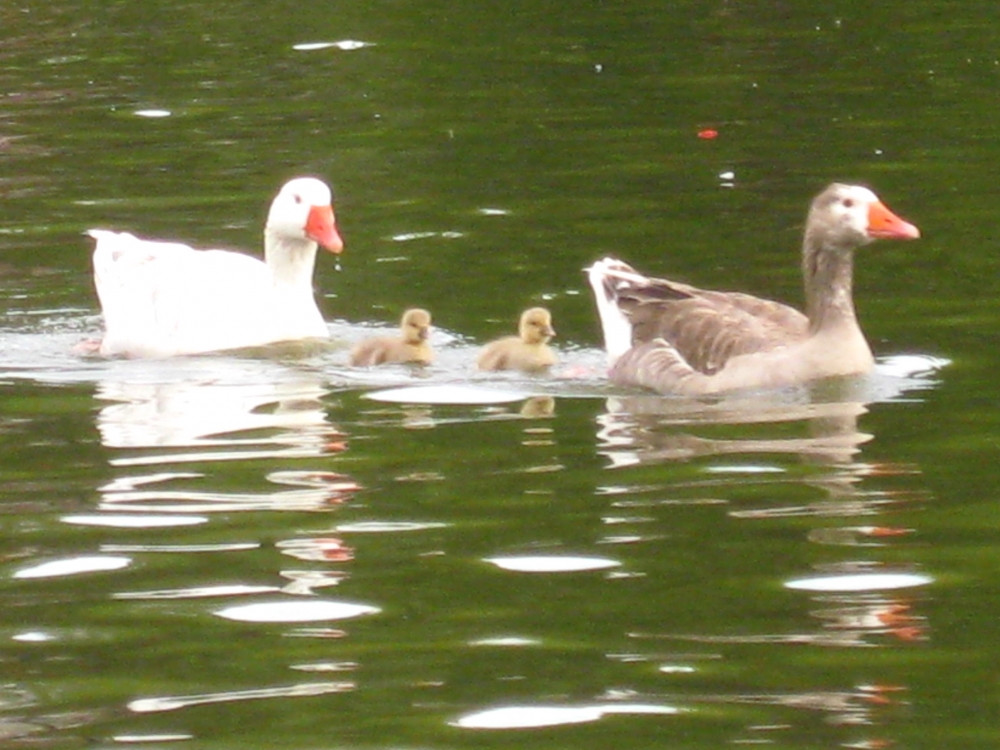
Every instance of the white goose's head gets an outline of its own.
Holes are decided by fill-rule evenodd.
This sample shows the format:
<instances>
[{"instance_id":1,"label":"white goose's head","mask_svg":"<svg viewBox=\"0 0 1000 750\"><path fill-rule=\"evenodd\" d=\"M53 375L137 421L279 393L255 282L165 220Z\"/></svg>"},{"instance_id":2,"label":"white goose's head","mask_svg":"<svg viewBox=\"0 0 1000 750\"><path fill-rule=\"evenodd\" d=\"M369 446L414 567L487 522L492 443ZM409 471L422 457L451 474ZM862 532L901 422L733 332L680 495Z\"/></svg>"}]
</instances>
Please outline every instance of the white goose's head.
<instances>
[{"instance_id":1,"label":"white goose's head","mask_svg":"<svg viewBox=\"0 0 1000 750\"><path fill-rule=\"evenodd\" d=\"M337 230L330 188L321 180L310 177L300 177L291 180L283 186L272 203L267 220L266 231L275 235L292 239L307 239L315 242L331 252L340 253L343 248L343 242Z\"/></svg>"},{"instance_id":2,"label":"white goose's head","mask_svg":"<svg viewBox=\"0 0 1000 750\"><path fill-rule=\"evenodd\" d=\"M870 189L861 186L833 183L814 199L807 222L807 235L811 234L824 245L845 248L860 247L880 238L899 239L911 239L920 237L919 228L902 219L889 210Z\"/></svg>"}]
</instances>

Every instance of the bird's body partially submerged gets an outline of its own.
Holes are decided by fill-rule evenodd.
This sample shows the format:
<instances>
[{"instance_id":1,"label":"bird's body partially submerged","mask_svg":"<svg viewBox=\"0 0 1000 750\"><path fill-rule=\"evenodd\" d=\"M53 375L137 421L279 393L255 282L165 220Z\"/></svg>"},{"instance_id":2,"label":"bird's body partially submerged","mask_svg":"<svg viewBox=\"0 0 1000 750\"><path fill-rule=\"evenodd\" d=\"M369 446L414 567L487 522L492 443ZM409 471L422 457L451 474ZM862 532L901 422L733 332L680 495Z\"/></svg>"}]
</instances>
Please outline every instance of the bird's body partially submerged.
<instances>
[{"instance_id":1,"label":"bird's body partially submerged","mask_svg":"<svg viewBox=\"0 0 1000 750\"><path fill-rule=\"evenodd\" d=\"M366 339L360 342L352 349L350 361L353 366L369 366L387 364L430 364L433 360L433 351L428 342L431 325L431 315L425 310L417 308L405 310L400 323L400 335L396 337L378 337Z\"/></svg>"},{"instance_id":2,"label":"bird's body partially submerged","mask_svg":"<svg viewBox=\"0 0 1000 750\"><path fill-rule=\"evenodd\" d=\"M609 377L618 384L644 386L664 393L701 394L744 388L769 388L801 383L821 378L867 372L873 365L872 353L859 326L852 298L853 250L878 238L918 238L919 230L890 212L867 187L833 184L814 200L807 220L802 257L806 304L805 314L783 304L742 293L711 291L672 281L643 276L621 261L606 257L587 270L595 296L610 363Z\"/></svg>"},{"instance_id":3,"label":"bird's body partially submerged","mask_svg":"<svg viewBox=\"0 0 1000 750\"><path fill-rule=\"evenodd\" d=\"M519 318L519 334L495 340L484 346L477 358L477 369L488 371L507 370L519 370L525 372L543 372L557 363L556 353L548 346L548 341L555 335L550 312L544 308L538 307L525 310Z\"/></svg>"},{"instance_id":4,"label":"bird's body partially submerged","mask_svg":"<svg viewBox=\"0 0 1000 750\"><path fill-rule=\"evenodd\" d=\"M265 260L225 250L198 250L179 243L144 240L130 234L94 229L87 233L97 241L93 256L95 284L104 316L105 332L99 348L100 354L160 357L262 345L280 341L328 337L328 330L313 297L312 281L317 245L337 253L344 247L336 228L329 187L315 178L298 178L286 184L272 203L265 231Z\"/></svg>"}]
</instances>

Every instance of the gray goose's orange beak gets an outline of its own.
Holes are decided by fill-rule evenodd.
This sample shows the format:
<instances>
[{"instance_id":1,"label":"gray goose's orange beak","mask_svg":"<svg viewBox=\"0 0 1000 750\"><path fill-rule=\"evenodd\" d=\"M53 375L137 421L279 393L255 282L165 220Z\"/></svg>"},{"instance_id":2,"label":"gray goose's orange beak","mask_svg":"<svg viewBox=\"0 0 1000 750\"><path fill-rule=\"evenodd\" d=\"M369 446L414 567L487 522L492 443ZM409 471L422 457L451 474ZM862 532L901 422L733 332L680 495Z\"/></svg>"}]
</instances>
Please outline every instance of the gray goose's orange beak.
<instances>
[{"instance_id":1,"label":"gray goose's orange beak","mask_svg":"<svg viewBox=\"0 0 1000 750\"><path fill-rule=\"evenodd\" d=\"M900 218L887 208L883 203L877 201L869 205L868 214L868 235L875 238L904 239L915 239L920 237L920 231L916 226Z\"/></svg>"}]
</instances>

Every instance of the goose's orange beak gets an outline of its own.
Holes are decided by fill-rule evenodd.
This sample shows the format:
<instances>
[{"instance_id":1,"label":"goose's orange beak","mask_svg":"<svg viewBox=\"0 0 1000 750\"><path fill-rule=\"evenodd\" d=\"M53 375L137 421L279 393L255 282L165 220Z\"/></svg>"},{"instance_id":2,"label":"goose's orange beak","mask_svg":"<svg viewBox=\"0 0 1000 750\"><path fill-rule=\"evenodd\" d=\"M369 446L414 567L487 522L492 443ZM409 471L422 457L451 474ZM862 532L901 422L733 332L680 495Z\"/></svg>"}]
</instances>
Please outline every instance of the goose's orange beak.
<instances>
[{"instance_id":1,"label":"goose's orange beak","mask_svg":"<svg viewBox=\"0 0 1000 750\"><path fill-rule=\"evenodd\" d=\"M874 238L908 239L920 238L920 231L916 226L902 219L889 210L883 203L877 201L869 204L868 215L868 235Z\"/></svg>"},{"instance_id":2,"label":"goose's orange beak","mask_svg":"<svg viewBox=\"0 0 1000 750\"><path fill-rule=\"evenodd\" d=\"M343 250L343 242L337 230L332 206L314 206L310 208L305 228L305 235L329 251L338 254Z\"/></svg>"}]
</instances>

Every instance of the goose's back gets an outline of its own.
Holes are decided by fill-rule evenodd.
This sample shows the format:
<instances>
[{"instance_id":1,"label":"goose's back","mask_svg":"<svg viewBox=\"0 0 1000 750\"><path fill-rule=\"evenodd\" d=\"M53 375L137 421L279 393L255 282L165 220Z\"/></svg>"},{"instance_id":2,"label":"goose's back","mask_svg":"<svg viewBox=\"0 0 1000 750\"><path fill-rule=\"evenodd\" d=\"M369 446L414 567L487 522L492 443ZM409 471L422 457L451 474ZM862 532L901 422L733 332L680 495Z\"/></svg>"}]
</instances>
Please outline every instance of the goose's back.
<instances>
[{"instance_id":1,"label":"goose's back","mask_svg":"<svg viewBox=\"0 0 1000 750\"><path fill-rule=\"evenodd\" d=\"M694 369L707 374L717 372L734 356L767 351L801 341L808 334L808 320L804 314L784 304L743 293L705 290L671 280L642 277L641 284L633 277L617 284L614 291L619 309L626 315L632 326L632 344L637 346L660 337L669 342Z\"/></svg>"}]
</instances>

